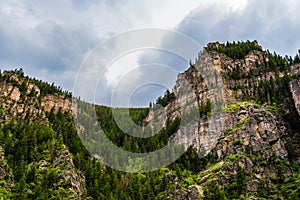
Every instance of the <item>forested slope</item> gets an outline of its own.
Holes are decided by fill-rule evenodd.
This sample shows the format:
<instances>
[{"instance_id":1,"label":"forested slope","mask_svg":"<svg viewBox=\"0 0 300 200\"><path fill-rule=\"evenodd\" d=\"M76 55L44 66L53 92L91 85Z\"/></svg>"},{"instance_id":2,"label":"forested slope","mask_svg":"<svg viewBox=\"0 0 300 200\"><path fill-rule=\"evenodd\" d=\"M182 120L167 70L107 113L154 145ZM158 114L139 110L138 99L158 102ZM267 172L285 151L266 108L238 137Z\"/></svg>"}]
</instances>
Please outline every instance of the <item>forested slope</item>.
<instances>
[{"instance_id":1,"label":"forested slope","mask_svg":"<svg viewBox=\"0 0 300 200\"><path fill-rule=\"evenodd\" d=\"M218 102L212 98L212 93L205 83L200 67L201 57L196 63L192 63L189 69L179 75L177 83L182 79L187 79L193 87L198 98L199 130L191 129L181 133L182 138L176 138L178 143L186 148L186 152L175 162L158 170L147 173L126 173L112 169L93 157L81 141L73 119L72 110L76 109L72 103L71 93L64 91L59 87L25 76L22 69L2 72L0 78L0 198L5 199L206 199L244 199L257 198L274 199L278 198L289 199L297 199L300 195L300 119L297 108L300 104L298 100L300 88L298 73L299 63L299 56L291 57L263 51L256 41L252 42L247 41L223 44L211 43L204 50L221 76L224 87L225 102L218 111L212 106ZM182 99L175 98L180 84L177 84L172 92L167 91L164 96L158 98L156 103L162 105L167 113L163 127L157 135L146 139L133 137L123 132L114 121L111 108L104 106L95 106L98 120L108 138L116 145L129 152L150 152L164 147L180 126L182 116L178 111L178 105ZM206 126L211 123L216 114L225 124L215 145L206 156L200 156L206 143L203 139L207 133ZM150 108L131 108L130 114L134 122L142 127L151 123ZM186 142L192 133L196 135L190 147L186 146ZM217 115L220 111L224 115Z\"/></svg>"}]
</instances>

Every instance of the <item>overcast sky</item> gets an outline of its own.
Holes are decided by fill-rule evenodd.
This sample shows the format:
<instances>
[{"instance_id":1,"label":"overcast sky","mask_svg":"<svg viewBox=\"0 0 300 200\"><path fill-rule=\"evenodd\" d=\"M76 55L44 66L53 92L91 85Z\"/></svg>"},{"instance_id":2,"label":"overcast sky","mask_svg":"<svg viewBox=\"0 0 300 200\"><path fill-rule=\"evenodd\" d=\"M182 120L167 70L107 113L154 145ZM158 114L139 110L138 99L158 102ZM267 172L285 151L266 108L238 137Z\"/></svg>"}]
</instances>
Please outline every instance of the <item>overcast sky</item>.
<instances>
[{"instance_id":1,"label":"overcast sky","mask_svg":"<svg viewBox=\"0 0 300 200\"><path fill-rule=\"evenodd\" d=\"M82 62L97 45L121 33L135 29L146 28L159 28L175 30L183 33L191 37L198 42L201 46L205 46L208 42L217 41L223 42L237 40L252 40L257 39L263 48L278 52L283 55L295 55L300 47L299 35L300 31L300 2L296 0L282 0L274 1L250 0L246 1L238 0L174 0L170 1L148 0L141 1L137 0L128 1L122 0L69 0L51 1L29 0L1 0L0 5L0 70L22 67L26 74L61 86L66 90L72 91L75 77ZM102 83L107 85L109 91L119 80L120 76L127 72L133 66L143 65L154 62L172 66L176 71L181 72L187 68L187 63L161 52L155 52L147 51L125 56L114 64L119 66L109 71L106 77L107 81ZM154 85L145 87L134 94L130 102L130 106L138 106L147 105L149 101L153 101L165 88ZM96 103L110 105L109 98L103 98ZM100 95L107 97L112 94L103 90ZM154 74L158 80L162 74ZM115 69L123 65L122 71ZM175 80L176 76L169 79Z\"/></svg>"}]
</instances>

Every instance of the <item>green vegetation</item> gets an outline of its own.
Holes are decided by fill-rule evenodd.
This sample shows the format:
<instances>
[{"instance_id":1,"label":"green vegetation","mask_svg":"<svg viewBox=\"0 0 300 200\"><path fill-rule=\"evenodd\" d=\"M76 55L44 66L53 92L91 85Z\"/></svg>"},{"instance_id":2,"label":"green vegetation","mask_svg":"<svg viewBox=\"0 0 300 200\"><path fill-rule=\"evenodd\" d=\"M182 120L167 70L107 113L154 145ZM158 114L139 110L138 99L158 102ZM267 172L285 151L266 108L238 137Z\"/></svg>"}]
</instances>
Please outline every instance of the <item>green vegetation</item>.
<instances>
[{"instance_id":1,"label":"green vegetation","mask_svg":"<svg viewBox=\"0 0 300 200\"><path fill-rule=\"evenodd\" d=\"M249 72L244 72L239 65L234 68L225 75L226 79L235 81L233 85L228 86L231 90L242 93L242 95L235 95L243 101L249 101L261 104L268 103L266 104L271 105L277 107L281 105L285 99L291 97L289 90L289 82L297 76L291 75L287 72L291 65L295 63L297 59L296 55L294 60L288 57L283 57L275 53L271 54L268 50L264 59L262 63L256 62L254 67L249 70ZM246 42L244 43L231 44L236 47L238 46L240 47L236 49L243 49L243 52L246 52L250 49L255 51L255 48L246 47L253 43ZM224 108L230 112L240 105L231 105ZM226 49L227 44L223 47ZM268 72L272 72L271 74ZM240 104L239 102L236 104Z\"/></svg>"},{"instance_id":2,"label":"green vegetation","mask_svg":"<svg viewBox=\"0 0 300 200\"><path fill-rule=\"evenodd\" d=\"M174 100L175 100L175 96L174 92L169 92L171 91L167 90L164 95L163 97L158 97L158 100L157 98L156 104L159 104L164 107L168 105L168 104Z\"/></svg>"},{"instance_id":3,"label":"green vegetation","mask_svg":"<svg viewBox=\"0 0 300 200\"><path fill-rule=\"evenodd\" d=\"M262 51L262 50L261 46L258 45L256 41L252 42L251 43L248 39L246 42L237 42L233 41L232 43L228 42L225 44L212 45L207 47L207 50L210 51L214 50L220 53L223 53L229 57L233 58L234 59L241 59L245 57L251 50L255 50Z\"/></svg>"},{"instance_id":4,"label":"green vegetation","mask_svg":"<svg viewBox=\"0 0 300 200\"><path fill-rule=\"evenodd\" d=\"M48 126L40 124L29 124L21 122L11 122L11 123L1 126L0 133L0 143L6 155L7 163L12 171L13 175L14 186L10 194L13 199L17 199L56 198L68 197L73 195L72 191L68 190L70 183L68 180L63 180L59 179L58 170L63 170L63 168L58 169L52 167L50 163L54 160L58 153L63 147L63 142L58 135ZM41 161L44 161L45 167L41 167Z\"/></svg>"},{"instance_id":5,"label":"green vegetation","mask_svg":"<svg viewBox=\"0 0 300 200\"><path fill-rule=\"evenodd\" d=\"M144 119L146 118L149 113L149 108L130 108L129 111L131 119L138 125L141 125L142 124Z\"/></svg>"},{"instance_id":6,"label":"green vegetation","mask_svg":"<svg viewBox=\"0 0 300 200\"><path fill-rule=\"evenodd\" d=\"M259 86L254 87L254 91L256 92L256 101L262 104L263 103L268 103L271 105L280 105L284 100L285 99L291 97L291 95L289 91L289 83L292 79L292 77L286 74L283 77L279 78L279 77L274 80L272 77L268 80L261 80L258 85Z\"/></svg>"},{"instance_id":7,"label":"green vegetation","mask_svg":"<svg viewBox=\"0 0 300 200\"><path fill-rule=\"evenodd\" d=\"M124 129L128 130L132 129L126 121L122 124L124 128L123 130L115 122L113 117L112 108L104 106L96 106L96 111L98 118L100 124L102 129L108 138L116 145L128 151L139 153L140 152L150 152L161 148L165 146L168 142L168 138L172 135L178 130L180 123L180 118L176 118L174 121L168 120L166 123L166 128L159 131L159 133L152 137L146 138L142 138L134 137L123 132ZM136 124L141 125L146 113L149 113L147 108L144 109L140 108L138 109L130 109L129 111L133 119ZM127 112L127 109L117 109L117 112L122 113L123 112ZM151 129L145 128L144 132L148 131L147 135Z\"/></svg>"},{"instance_id":8,"label":"green vegetation","mask_svg":"<svg viewBox=\"0 0 300 200\"><path fill-rule=\"evenodd\" d=\"M263 152L255 152L248 146L243 146L244 138L234 135L244 130L245 125L251 122L248 115L227 131L220 140L228 136L233 137L232 141L222 140L230 150L222 152L221 159L215 148L207 154L203 151L197 152L191 146L176 162L150 173L136 174L120 172L104 165L101 161L95 159L85 148L76 129L71 113L53 109L45 115L45 123L32 118L32 114L37 118L41 117L38 113L27 113L24 119L16 114L12 119L6 120L7 115L13 115L14 106L0 107L0 145L2 149L0 160L0 175L2 179L0 183L0 199L74 199L78 194L74 185L74 177L78 177L77 184L83 184L83 197L87 199L167 199L170 193L175 191L174 180L178 179L183 189L187 191L189 186L203 184L203 193L206 199L246 199L252 197L271 199L298 199L300 191L300 168L298 163L276 157L266 158ZM225 105L222 110L232 114L242 107L260 107L264 104L268 104L265 108L284 117L290 129L287 134L298 144L300 126L298 113L292 108L286 113L279 112L280 108L291 99L288 86L289 81L295 78L286 72L292 64L300 62L299 56L294 58L288 57L283 58L275 53L266 52L268 60L261 63L255 63L255 69L247 74L243 73L241 66L236 66L229 74L227 79L238 84L231 91L242 91L242 101ZM113 117L113 110L125 116L127 109L102 106L95 106L97 118L105 135L117 146L127 151L139 153L151 152L164 147L177 130L182 122L179 117L166 121L166 126L157 134L148 138L140 138L131 136L121 129ZM71 93L63 91L60 87L24 76L23 69L10 72L23 80L19 82L8 75L0 74L0 81L9 83L19 88L21 95L19 104L31 105L41 110L41 97L50 94L71 97ZM208 47L208 50L214 50L225 54L234 59L241 59L252 50L263 50L254 42L242 42L222 44ZM145 119L149 112L149 108L129 108L129 114L136 125L144 128L145 133L150 133ZM192 112L199 112L200 119L206 118L213 113L210 99L199 101L199 110L195 108ZM156 102L164 107L175 100L174 92L166 91L163 97L159 97ZM254 172L264 171L263 167L269 167L274 170L274 176L265 179L254 176ZM253 172L249 172L240 163L241 159L249 159L253 164ZM246 87L242 84L238 85L240 81L246 79L253 80L257 77L261 77L257 83ZM27 92L29 82L35 84L41 91L41 96L37 99L37 92L34 88ZM258 190L251 192L247 192L247 187L253 183L258 184ZM298 153L293 147L293 143L287 143L290 147L289 157ZM282 171L288 168L292 175L284 178ZM125 129L131 129L130 124L122 121ZM265 75L269 72L275 72L270 78ZM82 120L89 124L88 118ZM252 93L246 90L252 88Z\"/></svg>"},{"instance_id":9,"label":"green vegetation","mask_svg":"<svg viewBox=\"0 0 300 200\"><path fill-rule=\"evenodd\" d=\"M247 124L249 120L249 116L247 116L243 121L239 121L236 126L238 130L239 129L243 127L243 126Z\"/></svg>"},{"instance_id":10,"label":"green vegetation","mask_svg":"<svg viewBox=\"0 0 300 200\"><path fill-rule=\"evenodd\" d=\"M239 102L228 104L225 105L222 109L223 111L230 112L235 112L241 107L248 107L252 105L257 106L259 106L254 104L256 103L249 101L245 101L243 102Z\"/></svg>"},{"instance_id":11,"label":"green vegetation","mask_svg":"<svg viewBox=\"0 0 300 200\"><path fill-rule=\"evenodd\" d=\"M61 87L59 86L55 86L53 82L51 85L41 80L38 80L34 78L29 78L28 76L24 76L24 73L22 68L14 70L11 71L8 71L8 74L3 75L2 73L0 76L0 81L5 81L9 82L14 86L18 87L23 94L26 93L28 83L32 83L36 85L40 90L40 93L41 97L48 95L63 95L70 98L72 97L72 93L67 91L63 91ZM13 74L12 73L18 76L17 77L24 80L22 83L17 82L16 80L12 79L11 78L10 74ZM32 93L30 93L31 97L35 95ZM32 92L34 92L34 88L33 90Z\"/></svg>"},{"instance_id":12,"label":"green vegetation","mask_svg":"<svg viewBox=\"0 0 300 200\"><path fill-rule=\"evenodd\" d=\"M202 101L199 103L198 108L199 106L199 111L200 119L204 119L204 118L208 117L212 110L212 107L210 99L208 99L205 103Z\"/></svg>"}]
</instances>

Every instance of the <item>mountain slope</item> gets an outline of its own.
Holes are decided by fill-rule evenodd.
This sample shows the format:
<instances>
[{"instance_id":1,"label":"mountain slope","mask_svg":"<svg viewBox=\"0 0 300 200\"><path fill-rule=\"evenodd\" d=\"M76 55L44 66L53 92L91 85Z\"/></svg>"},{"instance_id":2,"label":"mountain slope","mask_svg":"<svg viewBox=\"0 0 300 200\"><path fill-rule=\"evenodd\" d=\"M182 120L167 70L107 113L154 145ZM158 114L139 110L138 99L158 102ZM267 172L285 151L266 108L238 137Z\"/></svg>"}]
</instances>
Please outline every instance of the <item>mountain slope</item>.
<instances>
[{"instance_id":1,"label":"mountain slope","mask_svg":"<svg viewBox=\"0 0 300 200\"><path fill-rule=\"evenodd\" d=\"M1 73L0 126L0 197L16 199L30 199L34 198L49 199L65 198L76 199L198 199L239 199L272 198L296 199L300 194L300 133L299 100L300 96L299 57L285 57L262 50L256 41L248 42L226 43L228 44L210 43L188 70L180 74L172 93L168 92L156 102L163 104L165 115L157 114L154 109L130 109L131 116L136 123L142 126L149 124L152 131L161 129L159 134L147 139L132 137L123 132L114 121L111 108L103 106L96 106L97 117L106 134L113 143L130 152L149 152L163 147L172 139L185 148L186 152L175 162L154 172L133 174L118 171L108 167L91 155L84 146L78 134L83 134L81 129L77 131L71 111L76 109L72 104L71 94L63 91L58 87L24 76L22 69ZM196 108L198 120L196 125L186 129L179 129L180 123L184 123L185 115L180 109L183 102L190 102L187 107L190 111ZM190 84L193 90L182 94ZM178 129L180 134L174 134Z\"/></svg>"},{"instance_id":2,"label":"mountain slope","mask_svg":"<svg viewBox=\"0 0 300 200\"><path fill-rule=\"evenodd\" d=\"M210 43L206 49L209 53L212 64L221 74L224 87L225 106L222 107L226 111L223 117L224 124L219 137L211 154L215 154L217 158L206 169L200 169L198 173L188 178L191 182L208 188L206 196L218 188L225 192L226 196L233 198L256 196L267 198L276 198L283 196L291 198L299 196L299 116L294 104L298 107L298 75L294 70L299 64L262 50L255 40L253 44L249 42L223 45L218 43ZM200 60L195 62L196 74L192 67L184 73L184 77L191 77L192 83L196 84L200 102L209 100L213 102L214 92L210 92L208 88L197 80L202 76L199 72L203 66ZM200 150L206 146L209 123L215 124L219 118L212 118L215 114L211 112L206 119L202 119L197 135L193 143L194 148ZM286 190L286 183L294 183L291 190ZM198 130L191 130L185 134L186 138L191 137L188 135ZM178 142L183 144L186 139Z\"/></svg>"}]
</instances>

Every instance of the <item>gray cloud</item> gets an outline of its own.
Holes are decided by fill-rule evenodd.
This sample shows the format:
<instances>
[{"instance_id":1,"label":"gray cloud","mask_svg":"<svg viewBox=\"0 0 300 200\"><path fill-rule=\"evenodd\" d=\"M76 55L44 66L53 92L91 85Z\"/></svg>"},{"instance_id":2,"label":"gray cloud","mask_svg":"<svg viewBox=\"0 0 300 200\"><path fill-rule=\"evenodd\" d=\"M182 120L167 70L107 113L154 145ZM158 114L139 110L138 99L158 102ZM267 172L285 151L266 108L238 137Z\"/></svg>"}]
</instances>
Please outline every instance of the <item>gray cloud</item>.
<instances>
[{"instance_id":1,"label":"gray cloud","mask_svg":"<svg viewBox=\"0 0 300 200\"><path fill-rule=\"evenodd\" d=\"M62 19L66 17L62 15L63 10L58 10L54 15L54 9L59 9L61 5L54 4L50 7L44 3L38 3L34 5L27 3L12 4L5 2L1 2L0 19L3 29L0 30L0 42L2 47L0 51L0 60L1 66L6 65L12 68L23 67L25 73L47 81L63 85L67 90L72 90L72 78L67 77L76 71L84 57L84 54L93 46L97 44L99 40L90 28L87 23L80 22L72 24L70 23L66 24ZM49 13L49 9L52 10L53 13Z\"/></svg>"},{"instance_id":2,"label":"gray cloud","mask_svg":"<svg viewBox=\"0 0 300 200\"><path fill-rule=\"evenodd\" d=\"M0 34L0 69L13 69L21 66L27 74L49 82L54 82L59 85L68 90L72 90L73 76L76 72L85 57L95 46L111 36L121 32L127 31L138 27L169 24L175 25L176 21L182 17L184 12L194 6L195 8L195 2L190 6L178 6L181 12L172 14L171 10L166 10L162 15L165 13L174 15L174 19L164 18L156 13L157 8L168 8L172 5L184 4L179 0L171 4L158 1L141 1L137 0L133 1L89 0L82 0L40 1L36 0L28 1L17 0L13 1L4 0L0 2L0 21L1 25Z\"/></svg>"},{"instance_id":3,"label":"gray cloud","mask_svg":"<svg viewBox=\"0 0 300 200\"><path fill-rule=\"evenodd\" d=\"M297 34L300 30L300 27L297 25L300 20L300 15L295 7L299 7L300 3L293 1L269 1L249 0L243 8L236 9L228 8L224 8L224 6L220 6L218 0L205 7L200 7L192 12L183 19L176 29L180 32L184 33L197 41L202 46L206 46L207 43L217 41L223 42L230 41L252 40L257 39L263 47L263 48L278 52L283 55L289 55L294 56L300 47L300 41ZM163 63L181 72L185 70L189 65L187 61L183 62L178 57L159 51L155 53L145 53L139 58L139 63L142 64L149 62ZM163 78L168 74L156 74L157 79ZM167 46L174 44L178 45L175 40L166 45ZM189 58L193 61L194 57Z\"/></svg>"},{"instance_id":4,"label":"gray cloud","mask_svg":"<svg viewBox=\"0 0 300 200\"><path fill-rule=\"evenodd\" d=\"M292 56L296 54L297 50L300 46L300 41L297 34L300 30L298 23L300 20L300 15L298 11L300 7L300 3L295 1L271 1L249 0L246 5L242 10L230 11L217 6L217 2L204 9L196 10L190 14L178 25L177 29L182 32L192 37L203 45L213 41L219 41L223 42L237 40L251 40L256 39L266 48L284 55L287 54Z\"/></svg>"},{"instance_id":5,"label":"gray cloud","mask_svg":"<svg viewBox=\"0 0 300 200\"><path fill-rule=\"evenodd\" d=\"M1 25L0 34L0 69L23 67L26 74L63 86L63 88L71 91L76 73L81 63L85 57L96 45L115 34L135 28L154 26L164 28L169 28L179 23L176 27L177 30L186 34L194 39L203 46L212 41L219 41L223 42L237 40L257 39L264 47L282 54L295 55L300 47L300 42L298 38L300 15L299 11L300 4L297 0L279 1L268 1L248 0L246 6L242 9L235 9L231 7L241 2L232 0L224 1L211 1L199 0L196 4L192 0L187 2L177 1L165 3L158 1L124 1L94 0L90 1L86 0L38 1L20 1L0 1L0 21ZM188 67L188 63L177 57L164 52L151 52L144 55L138 60L138 64L159 63L164 64L172 67L179 72L184 70ZM157 94L158 87L154 86L152 90L149 86L137 93L132 101L139 105L147 105ZM184 13L197 5L200 7L192 11L180 22ZM109 100L109 92L101 94L104 103ZM164 78L164 74L154 73L158 80ZM161 87L161 93L165 90ZM105 81L100 84L107 84ZM110 86L106 86L109 90Z\"/></svg>"}]
</instances>

